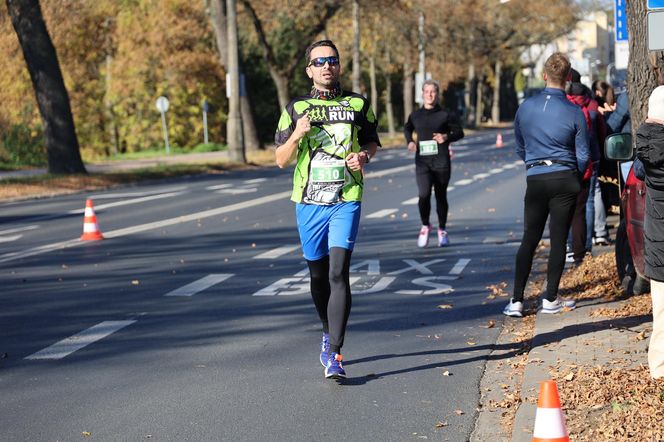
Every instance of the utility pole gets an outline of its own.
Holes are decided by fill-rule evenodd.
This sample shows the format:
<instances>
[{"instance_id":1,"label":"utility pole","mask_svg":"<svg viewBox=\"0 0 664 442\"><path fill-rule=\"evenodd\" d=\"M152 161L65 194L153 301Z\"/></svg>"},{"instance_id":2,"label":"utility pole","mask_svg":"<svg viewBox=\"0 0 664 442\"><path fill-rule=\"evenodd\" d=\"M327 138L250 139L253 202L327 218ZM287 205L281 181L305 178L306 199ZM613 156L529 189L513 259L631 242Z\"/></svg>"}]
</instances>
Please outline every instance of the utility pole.
<instances>
[{"instance_id":1,"label":"utility pole","mask_svg":"<svg viewBox=\"0 0 664 442\"><path fill-rule=\"evenodd\" d=\"M227 90L230 90L229 97L229 111L227 123L227 140L230 159L235 162L246 163L243 134L242 129L242 122L240 104L240 84L239 61L236 7L236 0L226 0L227 11L228 53L228 74L227 78L228 84Z\"/></svg>"}]
</instances>

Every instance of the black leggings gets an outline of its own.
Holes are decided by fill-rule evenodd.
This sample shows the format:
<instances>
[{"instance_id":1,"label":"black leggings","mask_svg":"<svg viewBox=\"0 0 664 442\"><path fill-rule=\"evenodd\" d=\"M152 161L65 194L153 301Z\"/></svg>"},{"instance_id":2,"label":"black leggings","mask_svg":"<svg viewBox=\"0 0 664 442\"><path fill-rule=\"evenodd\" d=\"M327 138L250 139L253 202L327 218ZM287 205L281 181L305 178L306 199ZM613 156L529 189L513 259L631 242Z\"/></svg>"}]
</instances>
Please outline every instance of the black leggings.
<instances>
[{"instance_id":1,"label":"black leggings","mask_svg":"<svg viewBox=\"0 0 664 442\"><path fill-rule=\"evenodd\" d=\"M573 171L568 172L557 172L527 177L527 188L524 200L524 235L516 257L516 264L514 284L513 301L523 301L525 287L532 267L533 256L542 236L549 213L551 218L549 223L550 237L550 250L547 269L547 282L546 299L552 302L556 299L560 280L565 263L566 241L577 197L580 190L579 175Z\"/></svg>"},{"instance_id":2,"label":"black leggings","mask_svg":"<svg viewBox=\"0 0 664 442\"><path fill-rule=\"evenodd\" d=\"M436 209L440 228L445 231L448 212L447 189L450 180L451 172L450 168L443 168L439 169L433 168L427 165L417 164L416 169L416 178L418 189L418 206L421 219L423 225L430 225L431 198L432 188L434 189L436 201Z\"/></svg>"},{"instance_id":3,"label":"black leggings","mask_svg":"<svg viewBox=\"0 0 664 442\"><path fill-rule=\"evenodd\" d=\"M349 276L350 261L352 252L344 248L332 247L328 256L315 261L307 261L311 279L311 293L317 311L322 323L324 332L330 335L330 351L340 353L340 349L343 345L346 327L351 309L351 296Z\"/></svg>"}]
</instances>

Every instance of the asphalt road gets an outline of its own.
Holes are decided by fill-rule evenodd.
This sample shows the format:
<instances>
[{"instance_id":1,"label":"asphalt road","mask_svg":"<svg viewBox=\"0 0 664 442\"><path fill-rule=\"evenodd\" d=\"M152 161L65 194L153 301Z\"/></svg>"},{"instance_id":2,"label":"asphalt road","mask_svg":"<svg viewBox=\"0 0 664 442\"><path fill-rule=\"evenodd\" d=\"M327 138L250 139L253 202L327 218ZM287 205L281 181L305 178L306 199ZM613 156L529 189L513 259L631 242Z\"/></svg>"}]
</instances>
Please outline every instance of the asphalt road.
<instances>
[{"instance_id":1,"label":"asphalt road","mask_svg":"<svg viewBox=\"0 0 664 442\"><path fill-rule=\"evenodd\" d=\"M343 351L348 379L340 382L325 380L318 359L320 328L307 288L306 267L298 246L293 204L289 199L292 170L272 168L174 180L99 192L0 205L0 372L0 438L4 441L142 440L177 441L352 441L467 440L475 422L480 379L501 324L504 298L489 300L487 285L512 281L514 256L520 239L525 172L513 152L513 134L504 132L505 148L494 147L496 133L488 130L456 143L450 192L449 248L422 248L415 247L419 226L412 155L405 150L383 149L368 166L361 229L352 261L353 307ZM92 197L104 241L80 242L85 197Z\"/></svg>"}]
</instances>

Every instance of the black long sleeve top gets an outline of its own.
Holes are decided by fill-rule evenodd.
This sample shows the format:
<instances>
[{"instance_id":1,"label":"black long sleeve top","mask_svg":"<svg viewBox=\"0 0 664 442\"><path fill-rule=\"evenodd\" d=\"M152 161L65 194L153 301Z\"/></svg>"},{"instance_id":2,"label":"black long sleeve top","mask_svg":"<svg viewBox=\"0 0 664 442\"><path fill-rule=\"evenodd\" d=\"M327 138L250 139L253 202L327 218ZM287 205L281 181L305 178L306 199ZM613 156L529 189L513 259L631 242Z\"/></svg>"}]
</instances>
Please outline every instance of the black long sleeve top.
<instances>
[{"instance_id":1,"label":"black long sleeve top","mask_svg":"<svg viewBox=\"0 0 664 442\"><path fill-rule=\"evenodd\" d=\"M404 135L407 143L413 141L413 132L417 133L418 147L416 151L416 162L435 162L439 164L443 163L449 166L450 160L449 147L449 143L463 138L464 133L459 120L457 116L444 109L438 103L431 109L426 109L423 107L415 111L409 116L404 128ZM421 154L421 143L432 140L434 133L446 134L448 139L443 143L438 145L438 150L437 154L431 155Z\"/></svg>"}]
</instances>

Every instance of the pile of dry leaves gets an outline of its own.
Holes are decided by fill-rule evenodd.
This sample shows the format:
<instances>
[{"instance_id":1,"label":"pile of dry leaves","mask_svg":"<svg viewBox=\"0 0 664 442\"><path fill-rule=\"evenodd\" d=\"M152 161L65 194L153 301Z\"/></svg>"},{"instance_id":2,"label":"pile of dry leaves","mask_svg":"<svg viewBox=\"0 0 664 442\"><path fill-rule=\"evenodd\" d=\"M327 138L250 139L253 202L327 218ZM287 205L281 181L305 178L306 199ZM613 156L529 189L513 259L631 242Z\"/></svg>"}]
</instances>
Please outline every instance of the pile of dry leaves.
<instances>
[{"instance_id":1,"label":"pile of dry leaves","mask_svg":"<svg viewBox=\"0 0 664 442\"><path fill-rule=\"evenodd\" d=\"M593 366L571 366L565 371L552 370L551 375L561 385L560 392L571 440L588 441L620 441L624 440L655 441L664 441L664 380L651 380L646 364L639 367L629 367L627 361L615 360L608 364ZM651 314L651 303L649 294L626 298L615 273L615 257L613 253L608 253L587 259L579 266L566 273L561 282L561 295L580 299L595 299L609 301L624 299L623 303L616 309L600 308L592 310L589 316L615 318L633 317Z\"/></svg>"}]
</instances>

